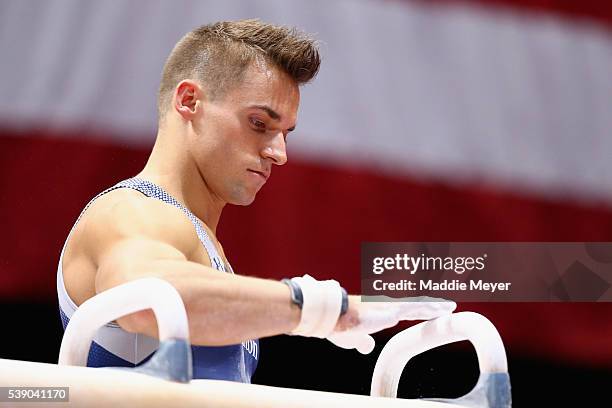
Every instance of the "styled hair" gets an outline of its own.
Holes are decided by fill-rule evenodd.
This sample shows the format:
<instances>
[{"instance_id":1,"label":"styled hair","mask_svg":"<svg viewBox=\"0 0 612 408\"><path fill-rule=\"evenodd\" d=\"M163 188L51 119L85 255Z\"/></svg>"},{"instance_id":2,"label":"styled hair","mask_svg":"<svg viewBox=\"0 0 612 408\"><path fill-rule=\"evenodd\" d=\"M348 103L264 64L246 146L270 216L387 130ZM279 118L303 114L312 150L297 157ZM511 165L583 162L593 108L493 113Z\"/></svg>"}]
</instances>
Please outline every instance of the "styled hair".
<instances>
[{"instance_id":1,"label":"styled hair","mask_svg":"<svg viewBox=\"0 0 612 408\"><path fill-rule=\"evenodd\" d=\"M185 35L175 46L164 65L158 96L158 113L161 120L168 108L174 90L180 81L188 78L198 80L213 100L222 96L241 81L247 68L253 63L265 63L280 69L285 72L299 85L309 82L317 74L320 64L320 56L317 42L306 34L293 28L268 24L255 19L219 22L198 27Z\"/></svg>"}]
</instances>

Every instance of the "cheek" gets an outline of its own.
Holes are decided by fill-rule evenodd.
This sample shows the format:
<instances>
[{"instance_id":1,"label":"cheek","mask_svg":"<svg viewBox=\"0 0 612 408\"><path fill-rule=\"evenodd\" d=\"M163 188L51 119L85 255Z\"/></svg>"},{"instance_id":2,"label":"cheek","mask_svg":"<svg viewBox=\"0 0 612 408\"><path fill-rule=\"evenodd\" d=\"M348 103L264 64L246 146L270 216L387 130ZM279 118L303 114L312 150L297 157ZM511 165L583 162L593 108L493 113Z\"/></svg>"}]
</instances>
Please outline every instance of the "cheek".
<instances>
[{"instance_id":1,"label":"cheek","mask_svg":"<svg viewBox=\"0 0 612 408\"><path fill-rule=\"evenodd\" d=\"M253 145L257 142L254 134L241 123L239 118L234 114L217 111L207 116L208 122L202 122L204 132L198 149L206 154L201 156L201 166L218 175L217 180L222 184L231 183L229 184L241 183L244 171L253 164L252 155L257 153L257 146Z\"/></svg>"},{"instance_id":2,"label":"cheek","mask_svg":"<svg viewBox=\"0 0 612 408\"><path fill-rule=\"evenodd\" d=\"M246 148L243 140L239 132L226 132L224 137L218 139L219 143L216 143L212 160L219 174L223 174L227 181L231 183L236 182L236 177L242 176L248 165L245 152Z\"/></svg>"},{"instance_id":3,"label":"cheek","mask_svg":"<svg viewBox=\"0 0 612 408\"><path fill-rule=\"evenodd\" d=\"M226 165L232 167L236 165L246 165L245 161L248 162L252 161L251 156L257 154L257 135L253 134L250 130L246 130L239 126L233 126L225 129L225 131L218 149L224 155L223 159Z\"/></svg>"},{"instance_id":4,"label":"cheek","mask_svg":"<svg viewBox=\"0 0 612 408\"><path fill-rule=\"evenodd\" d=\"M215 161L227 171L233 172L237 171L237 168L244 165L244 148L239 134L228 133L222 142L217 145L216 150Z\"/></svg>"},{"instance_id":5,"label":"cheek","mask_svg":"<svg viewBox=\"0 0 612 408\"><path fill-rule=\"evenodd\" d=\"M238 146L241 140L241 136L238 128L226 118L220 117L209 123L207 127L206 136L201 139L201 147L204 151L208 151L212 153L210 160L226 162L229 158L228 156L239 150Z\"/></svg>"}]
</instances>

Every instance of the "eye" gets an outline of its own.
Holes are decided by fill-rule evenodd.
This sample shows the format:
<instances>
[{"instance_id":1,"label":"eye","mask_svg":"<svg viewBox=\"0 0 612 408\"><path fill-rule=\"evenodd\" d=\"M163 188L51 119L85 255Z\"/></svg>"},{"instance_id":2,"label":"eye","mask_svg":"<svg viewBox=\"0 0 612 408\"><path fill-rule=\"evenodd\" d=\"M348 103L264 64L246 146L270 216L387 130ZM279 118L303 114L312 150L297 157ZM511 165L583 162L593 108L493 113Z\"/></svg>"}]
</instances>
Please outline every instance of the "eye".
<instances>
[{"instance_id":1,"label":"eye","mask_svg":"<svg viewBox=\"0 0 612 408\"><path fill-rule=\"evenodd\" d=\"M256 118L251 118L249 119L250 123L254 129L255 130L259 132L265 132L266 130L266 124L262 121Z\"/></svg>"}]
</instances>

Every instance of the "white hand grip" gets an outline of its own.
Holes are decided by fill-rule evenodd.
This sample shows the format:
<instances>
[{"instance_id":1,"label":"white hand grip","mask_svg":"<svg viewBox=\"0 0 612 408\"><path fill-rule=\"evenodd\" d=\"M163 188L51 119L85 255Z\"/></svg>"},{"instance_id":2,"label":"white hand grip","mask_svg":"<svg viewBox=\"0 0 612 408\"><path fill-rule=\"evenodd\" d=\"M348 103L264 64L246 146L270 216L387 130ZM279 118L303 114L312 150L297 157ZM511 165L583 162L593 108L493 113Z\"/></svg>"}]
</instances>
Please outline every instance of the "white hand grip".
<instances>
[{"instance_id":1,"label":"white hand grip","mask_svg":"<svg viewBox=\"0 0 612 408\"><path fill-rule=\"evenodd\" d=\"M169 339L180 339L189 340L189 333L187 316L182 299L177 291L170 283L158 278L144 278L120 285L107 290L85 301L72 316L66 330L61 344L58 365L70 365L85 366L93 337L98 329L107 323L129 314L146 309L152 309L157 319L159 342Z\"/></svg>"},{"instance_id":2,"label":"white hand grip","mask_svg":"<svg viewBox=\"0 0 612 408\"><path fill-rule=\"evenodd\" d=\"M371 396L396 397L400 378L403 370L410 359L415 356L433 348L458 341L469 340L473 345L477 354L481 373L507 373L507 363L505 350L500 336L493 324L486 318L479 314L471 312L460 312L421 323L405 330L392 337L383 349L378 359L374 370L371 387Z\"/></svg>"}]
</instances>

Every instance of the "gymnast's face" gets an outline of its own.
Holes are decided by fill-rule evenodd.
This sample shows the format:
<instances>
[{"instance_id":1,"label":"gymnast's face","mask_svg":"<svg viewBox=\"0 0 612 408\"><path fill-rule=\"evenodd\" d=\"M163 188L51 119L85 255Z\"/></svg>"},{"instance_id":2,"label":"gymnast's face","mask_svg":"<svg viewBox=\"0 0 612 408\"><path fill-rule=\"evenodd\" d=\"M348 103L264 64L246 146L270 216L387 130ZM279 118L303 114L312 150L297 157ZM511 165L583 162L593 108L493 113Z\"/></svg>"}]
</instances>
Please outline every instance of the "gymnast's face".
<instances>
[{"instance_id":1,"label":"gymnast's face","mask_svg":"<svg viewBox=\"0 0 612 408\"><path fill-rule=\"evenodd\" d=\"M299 87L287 74L276 68L254 63L247 70L241 83L229 90L222 96L212 101L205 97L201 97L201 108L192 121L193 127L189 145L190 153L206 185L214 196L224 202L240 205L247 205L253 202L256 194L269 178L274 165L283 165L287 162L286 143L287 136L295 127L299 102Z\"/></svg>"}]
</instances>

